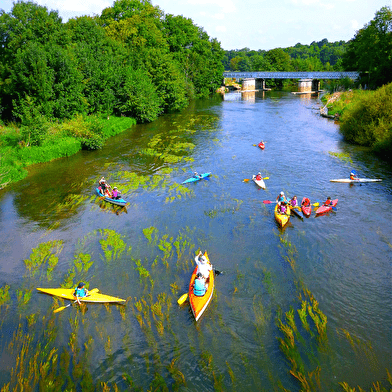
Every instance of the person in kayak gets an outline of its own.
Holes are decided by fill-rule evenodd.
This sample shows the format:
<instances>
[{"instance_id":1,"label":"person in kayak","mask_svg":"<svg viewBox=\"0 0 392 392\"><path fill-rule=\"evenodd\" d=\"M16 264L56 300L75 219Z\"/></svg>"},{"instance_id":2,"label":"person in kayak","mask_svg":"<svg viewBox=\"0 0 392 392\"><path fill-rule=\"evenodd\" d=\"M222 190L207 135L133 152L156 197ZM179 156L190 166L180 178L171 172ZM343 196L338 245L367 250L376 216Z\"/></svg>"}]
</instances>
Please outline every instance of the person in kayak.
<instances>
[{"instance_id":1,"label":"person in kayak","mask_svg":"<svg viewBox=\"0 0 392 392\"><path fill-rule=\"evenodd\" d=\"M278 205L281 205L282 202L286 202L286 198L283 191L281 191L276 200L276 203L278 203Z\"/></svg>"},{"instance_id":2,"label":"person in kayak","mask_svg":"<svg viewBox=\"0 0 392 392\"><path fill-rule=\"evenodd\" d=\"M121 193L119 192L117 187L115 187L117 186L113 187L112 195L111 197L112 199L116 199L117 200L122 198Z\"/></svg>"},{"instance_id":3,"label":"person in kayak","mask_svg":"<svg viewBox=\"0 0 392 392\"><path fill-rule=\"evenodd\" d=\"M298 197L294 196L293 197L290 201L290 205L293 207L297 206L297 198Z\"/></svg>"},{"instance_id":4,"label":"person in kayak","mask_svg":"<svg viewBox=\"0 0 392 392\"><path fill-rule=\"evenodd\" d=\"M196 172L194 172L194 177L197 178L202 179L202 175L201 175Z\"/></svg>"},{"instance_id":5,"label":"person in kayak","mask_svg":"<svg viewBox=\"0 0 392 392\"><path fill-rule=\"evenodd\" d=\"M327 199L324 203L323 205L325 206L329 206L333 204L332 203L331 197L327 197Z\"/></svg>"},{"instance_id":6,"label":"person in kayak","mask_svg":"<svg viewBox=\"0 0 392 392\"><path fill-rule=\"evenodd\" d=\"M77 301L79 305L81 305L80 298L86 297L88 295L88 291L85 287L85 284L82 282L81 281L75 289L74 294L73 294Z\"/></svg>"},{"instance_id":7,"label":"person in kayak","mask_svg":"<svg viewBox=\"0 0 392 392\"><path fill-rule=\"evenodd\" d=\"M307 207L310 206L310 200L307 198L306 198L302 201L301 206Z\"/></svg>"},{"instance_id":8,"label":"person in kayak","mask_svg":"<svg viewBox=\"0 0 392 392\"><path fill-rule=\"evenodd\" d=\"M358 176L355 170L352 170L350 174L350 180L358 180Z\"/></svg>"},{"instance_id":9,"label":"person in kayak","mask_svg":"<svg viewBox=\"0 0 392 392\"><path fill-rule=\"evenodd\" d=\"M199 296L204 296L206 292L207 288L206 281L202 274L200 273L198 273L194 281L193 290L194 295Z\"/></svg>"},{"instance_id":10,"label":"person in kayak","mask_svg":"<svg viewBox=\"0 0 392 392\"><path fill-rule=\"evenodd\" d=\"M262 178L261 173L260 171L256 176L256 180L259 180L259 182Z\"/></svg>"},{"instance_id":11,"label":"person in kayak","mask_svg":"<svg viewBox=\"0 0 392 392\"><path fill-rule=\"evenodd\" d=\"M201 251L200 251L198 255L195 257L195 261L198 268L197 270L197 274L199 273L206 279L208 279L209 275L209 273L212 269L212 267L210 263L208 263L206 258Z\"/></svg>"},{"instance_id":12,"label":"person in kayak","mask_svg":"<svg viewBox=\"0 0 392 392\"><path fill-rule=\"evenodd\" d=\"M286 205L286 201L284 201L280 203L278 209L279 207L279 213L282 214L286 214L287 209Z\"/></svg>"}]
</instances>

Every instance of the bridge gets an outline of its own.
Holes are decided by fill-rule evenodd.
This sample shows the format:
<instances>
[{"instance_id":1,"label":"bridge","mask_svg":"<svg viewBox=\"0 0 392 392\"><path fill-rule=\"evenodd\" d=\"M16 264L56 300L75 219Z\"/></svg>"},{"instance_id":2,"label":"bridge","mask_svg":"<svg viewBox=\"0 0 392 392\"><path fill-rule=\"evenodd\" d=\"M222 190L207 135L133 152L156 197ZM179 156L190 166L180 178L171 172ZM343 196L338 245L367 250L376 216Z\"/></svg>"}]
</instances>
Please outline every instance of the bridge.
<instances>
[{"instance_id":1,"label":"bridge","mask_svg":"<svg viewBox=\"0 0 392 392\"><path fill-rule=\"evenodd\" d=\"M230 78L243 81L242 86L242 91L266 90L265 81L267 79L299 79L298 84L299 92L306 93L319 91L320 80L331 79L338 79L349 78L354 80L359 77L359 72L328 72L330 71L322 72L269 72L223 72L223 78Z\"/></svg>"}]
</instances>

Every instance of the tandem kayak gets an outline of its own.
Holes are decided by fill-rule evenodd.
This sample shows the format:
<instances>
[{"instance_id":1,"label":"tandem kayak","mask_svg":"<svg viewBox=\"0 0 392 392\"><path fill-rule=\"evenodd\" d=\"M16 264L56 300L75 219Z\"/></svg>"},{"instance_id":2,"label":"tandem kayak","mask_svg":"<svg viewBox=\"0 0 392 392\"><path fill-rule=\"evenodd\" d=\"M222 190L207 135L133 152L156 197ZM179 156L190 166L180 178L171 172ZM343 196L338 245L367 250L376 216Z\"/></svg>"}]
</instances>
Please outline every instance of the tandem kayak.
<instances>
[{"instance_id":1,"label":"tandem kayak","mask_svg":"<svg viewBox=\"0 0 392 392\"><path fill-rule=\"evenodd\" d=\"M121 198L122 199L113 199L107 196L103 196L99 190L100 189L96 188L96 193L97 191L98 196L102 197L104 200L110 203L120 206L125 206L127 203L127 201Z\"/></svg>"},{"instance_id":2,"label":"tandem kayak","mask_svg":"<svg viewBox=\"0 0 392 392\"><path fill-rule=\"evenodd\" d=\"M278 203L275 207L274 214L276 220L280 226L281 227L283 228L288 222L290 218L290 208L288 208L286 209L286 213L282 214L279 212L278 211Z\"/></svg>"},{"instance_id":3,"label":"tandem kayak","mask_svg":"<svg viewBox=\"0 0 392 392\"><path fill-rule=\"evenodd\" d=\"M260 180L257 179L255 175L253 175L252 179L260 188L265 189L266 186L264 181L262 177Z\"/></svg>"},{"instance_id":4,"label":"tandem kayak","mask_svg":"<svg viewBox=\"0 0 392 392\"><path fill-rule=\"evenodd\" d=\"M81 302L102 303L116 303L125 302L126 300L119 298L111 296L98 293L96 288L91 294L85 297L79 298ZM37 288L38 291L51 295L65 299L72 300L76 300L73 294L75 290L74 289L58 288Z\"/></svg>"},{"instance_id":5,"label":"tandem kayak","mask_svg":"<svg viewBox=\"0 0 392 392\"><path fill-rule=\"evenodd\" d=\"M304 215L308 217L311 215L312 208L311 206L310 199L305 197L302 199L301 206L301 210Z\"/></svg>"},{"instance_id":6,"label":"tandem kayak","mask_svg":"<svg viewBox=\"0 0 392 392\"><path fill-rule=\"evenodd\" d=\"M194 281L196 277L198 267L196 266L192 274L189 286L189 301L191 309L196 321L199 319L206 309L212 297L214 289L214 272L212 268L209 273L209 277L207 281L208 287L206 293L202 296L197 296L193 293L193 289ZM210 265L210 261L207 252L203 253Z\"/></svg>"},{"instance_id":7,"label":"tandem kayak","mask_svg":"<svg viewBox=\"0 0 392 392\"><path fill-rule=\"evenodd\" d=\"M363 178L360 178L352 180L350 179L333 179L329 181L331 182L348 183L359 183L376 182L380 182L383 180L381 179L373 179Z\"/></svg>"},{"instance_id":8,"label":"tandem kayak","mask_svg":"<svg viewBox=\"0 0 392 392\"><path fill-rule=\"evenodd\" d=\"M328 212L332 210L332 207L335 207L338 201L338 199L334 199L333 201L332 199L332 204L327 206L323 205L319 207L316 211L316 215L319 215Z\"/></svg>"},{"instance_id":9,"label":"tandem kayak","mask_svg":"<svg viewBox=\"0 0 392 392\"><path fill-rule=\"evenodd\" d=\"M209 171L208 173L204 173L199 176L198 177L194 176L182 182L182 184L193 182L194 182L198 181L207 177L211 174Z\"/></svg>"}]
</instances>

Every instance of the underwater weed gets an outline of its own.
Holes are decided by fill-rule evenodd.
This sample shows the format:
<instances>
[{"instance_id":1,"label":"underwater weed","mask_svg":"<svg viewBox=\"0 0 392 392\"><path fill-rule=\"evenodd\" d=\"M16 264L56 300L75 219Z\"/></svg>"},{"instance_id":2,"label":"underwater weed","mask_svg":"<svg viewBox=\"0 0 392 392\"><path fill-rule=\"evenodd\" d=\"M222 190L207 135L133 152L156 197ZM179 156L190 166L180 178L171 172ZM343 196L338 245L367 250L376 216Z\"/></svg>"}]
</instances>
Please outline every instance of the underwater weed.
<instances>
[{"instance_id":1,"label":"underwater weed","mask_svg":"<svg viewBox=\"0 0 392 392\"><path fill-rule=\"evenodd\" d=\"M44 243L41 243L38 247L33 249L29 259L25 259L24 262L27 269L31 272L31 276L34 277L38 270L41 266L48 262L47 275L48 280L51 280L52 271L58 262L58 254L62 252L63 246L63 240L55 240Z\"/></svg>"}]
</instances>

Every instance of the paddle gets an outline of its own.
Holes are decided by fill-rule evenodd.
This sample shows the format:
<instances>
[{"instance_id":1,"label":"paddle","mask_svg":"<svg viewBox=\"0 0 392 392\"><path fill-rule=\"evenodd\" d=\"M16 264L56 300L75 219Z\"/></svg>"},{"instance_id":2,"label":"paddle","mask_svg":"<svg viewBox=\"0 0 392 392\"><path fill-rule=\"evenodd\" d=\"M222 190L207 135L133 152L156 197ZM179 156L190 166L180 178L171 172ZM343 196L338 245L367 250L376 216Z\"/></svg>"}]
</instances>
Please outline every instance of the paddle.
<instances>
[{"instance_id":1,"label":"paddle","mask_svg":"<svg viewBox=\"0 0 392 392\"><path fill-rule=\"evenodd\" d=\"M243 182L248 182L251 180L249 179L244 179ZM266 180L270 179L268 178L270 177L264 177L261 179Z\"/></svg>"},{"instance_id":2,"label":"paddle","mask_svg":"<svg viewBox=\"0 0 392 392\"><path fill-rule=\"evenodd\" d=\"M188 298L188 293L186 293L182 295L177 301L179 305L182 305ZM215 269L214 270L215 275L219 275L223 273L222 272Z\"/></svg>"},{"instance_id":3,"label":"paddle","mask_svg":"<svg viewBox=\"0 0 392 392\"><path fill-rule=\"evenodd\" d=\"M54 310L53 312L56 313L60 312L73 304L77 302L77 300L73 301L75 302L72 302L69 304L65 306L63 306ZM98 290L100 289L96 288L89 291L89 295L88 296L92 294L92 293L96 293L100 291Z\"/></svg>"}]
</instances>

